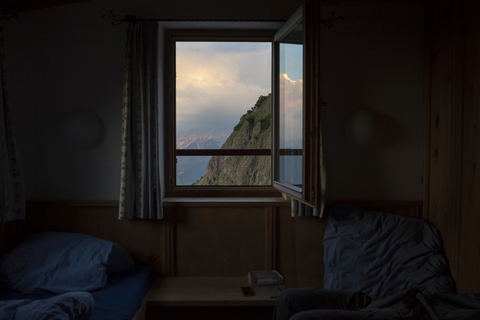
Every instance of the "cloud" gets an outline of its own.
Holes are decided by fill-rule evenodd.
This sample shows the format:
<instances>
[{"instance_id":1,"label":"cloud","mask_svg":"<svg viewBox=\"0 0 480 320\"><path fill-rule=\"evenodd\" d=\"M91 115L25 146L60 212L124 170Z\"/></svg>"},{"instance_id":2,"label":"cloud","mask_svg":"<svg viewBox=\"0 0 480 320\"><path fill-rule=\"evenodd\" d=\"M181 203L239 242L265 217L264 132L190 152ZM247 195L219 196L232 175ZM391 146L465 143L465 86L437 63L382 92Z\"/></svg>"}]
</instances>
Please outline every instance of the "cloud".
<instances>
[{"instance_id":1,"label":"cloud","mask_svg":"<svg viewBox=\"0 0 480 320\"><path fill-rule=\"evenodd\" d=\"M301 148L302 135L303 91L303 79L295 80L290 79L286 73L280 73L280 98L279 96L280 103L280 125L283 130L283 135L281 138L282 143L286 143L281 147L296 148Z\"/></svg>"},{"instance_id":2,"label":"cloud","mask_svg":"<svg viewBox=\"0 0 480 320\"><path fill-rule=\"evenodd\" d=\"M176 68L177 75L176 84L177 124L184 129L188 129L187 125L192 126L203 124L203 126L217 126L220 122L232 127L237 124L240 117L255 104L260 95L265 95L271 92L270 84L271 70L271 43L247 43L243 46L239 46L239 43L215 43L197 42L191 43L184 42L177 43Z\"/></svg>"}]
</instances>

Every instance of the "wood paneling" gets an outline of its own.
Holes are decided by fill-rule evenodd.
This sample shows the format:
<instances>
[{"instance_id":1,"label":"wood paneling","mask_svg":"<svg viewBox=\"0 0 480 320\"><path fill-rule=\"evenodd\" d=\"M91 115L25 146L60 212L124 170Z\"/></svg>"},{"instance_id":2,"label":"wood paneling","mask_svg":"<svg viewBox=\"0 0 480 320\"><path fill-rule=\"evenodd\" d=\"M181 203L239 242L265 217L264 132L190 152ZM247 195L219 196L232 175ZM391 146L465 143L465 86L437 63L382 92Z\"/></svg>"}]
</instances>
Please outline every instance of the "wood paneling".
<instances>
[{"instance_id":1,"label":"wood paneling","mask_svg":"<svg viewBox=\"0 0 480 320\"><path fill-rule=\"evenodd\" d=\"M460 1L428 1L426 9L425 85L424 126L424 217L439 229L443 237L446 254L450 261L450 267L459 292L480 292L480 278L478 274L480 267L480 241L478 237L480 201L479 197L480 185L476 165L480 158L480 150L478 144L478 129L480 113L480 25L479 21L480 9L478 1L462 0Z\"/></svg>"},{"instance_id":2,"label":"wood paneling","mask_svg":"<svg viewBox=\"0 0 480 320\"><path fill-rule=\"evenodd\" d=\"M426 167L426 183L424 211L428 220L439 229L444 239L445 250L451 262L451 269L454 276L458 276L458 246L459 222L461 211L460 203L461 193L461 171L462 157L461 153L462 147L461 131L462 127L463 79L463 60L464 42L461 28L462 16L462 9L460 2L448 1L440 1L430 4L427 10L427 35L429 50L425 60L430 72L430 79L427 79L429 88L425 95L429 97L429 104L425 108L429 115L424 118L430 129L430 133L425 133L429 149L424 152L429 155L428 169Z\"/></svg>"},{"instance_id":3,"label":"wood paneling","mask_svg":"<svg viewBox=\"0 0 480 320\"><path fill-rule=\"evenodd\" d=\"M480 292L480 249L480 239L477 232L480 227L480 175L476 168L480 163L480 137L479 133L480 125L480 10L480 3L476 1L466 1L464 10L465 36L465 63L463 122L463 134L462 145L463 149L462 168L462 207L459 229L459 251L458 256L459 275L457 285L463 292Z\"/></svg>"},{"instance_id":4,"label":"wood paneling","mask_svg":"<svg viewBox=\"0 0 480 320\"><path fill-rule=\"evenodd\" d=\"M308 286L322 286L324 270L322 241L328 218L308 217L291 217L289 207L258 206L255 202L249 206L212 206L173 206L165 207L165 220L117 220L118 206L115 202L61 201L27 202L27 220L2 223L1 247L2 253L11 248L29 235L42 231L64 231L85 233L119 243L136 259L144 263L153 263L157 274L163 276L247 276L249 270L276 269L284 276L287 287ZM421 218L421 202L364 201L349 202L373 210L406 215Z\"/></svg>"},{"instance_id":5,"label":"wood paneling","mask_svg":"<svg viewBox=\"0 0 480 320\"><path fill-rule=\"evenodd\" d=\"M176 230L177 235L176 244L177 276L246 276L249 270L265 269L265 208L257 207L248 208L230 207L215 207L207 208L200 207L196 208L187 208L177 211Z\"/></svg>"},{"instance_id":6,"label":"wood paneling","mask_svg":"<svg viewBox=\"0 0 480 320\"><path fill-rule=\"evenodd\" d=\"M279 216L279 234L278 238L279 248L279 253L278 270L285 278L285 284L289 287L321 287L323 283L324 268L323 261L323 237L326 226L327 219L315 217L291 217L289 210L283 210Z\"/></svg>"},{"instance_id":7,"label":"wood paneling","mask_svg":"<svg viewBox=\"0 0 480 320\"><path fill-rule=\"evenodd\" d=\"M137 260L147 264L154 264L156 272L160 275L168 275L169 270L164 256L168 248L162 238L168 231L169 224L162 221L118 220L118 201L113 202L105 201L29 201L27 205L27 211L26 220L7 222L2 225L2 241L0 249L3 253L12 248L28 236L38 232L49 231L75 232L87 234L119 243Z\"/></svg>"}]
</instances>

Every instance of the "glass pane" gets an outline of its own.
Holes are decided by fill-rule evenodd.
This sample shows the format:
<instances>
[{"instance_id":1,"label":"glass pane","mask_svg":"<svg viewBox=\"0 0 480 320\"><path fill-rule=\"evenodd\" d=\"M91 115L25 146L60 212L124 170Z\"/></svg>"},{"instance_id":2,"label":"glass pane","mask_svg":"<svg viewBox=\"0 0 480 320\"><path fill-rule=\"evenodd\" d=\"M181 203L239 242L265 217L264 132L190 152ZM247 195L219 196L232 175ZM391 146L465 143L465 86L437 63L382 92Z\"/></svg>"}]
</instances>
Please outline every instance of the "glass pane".
<instances>
[{"instance_id":1,"label":"glass pane","mask_svg":"<svg viewBox=\"0 0 480 320\"><path fill-rule=\"evenodd\" d=\"M271 149L271 106L272 102L271 89L271 42L233 42L177 41L175 45L176 75L175 85L176 149ZM177 185L190 185L203 176L211 157L189 156L177 157L176 169Z\"/></svg>"},{"instance_id":2,"label":"glass pane","mask_svg":"<svg viewBox=\"0 0 480 320\"><path fill-rule=\"evenodd\" d=\"M303 139L303 43L303 27L300 21L295 27L279 44L279 112L280 110L279 119L279 181L302 188L303 161L302 157Z\"/></svg>"},{"instance_id":3,"label":"glass pane","mask_svg":"<svg viewBox=\"0 0 480 320\"><path fill-rule=\"evenodd\" d=\"M267 186L271 185L271 156L215 156L211 157L195 156L178 156L178 163L189 163L190 171L185 170L181 172L177 169L177 185L183 185L208 186ZM203 165L206 158L210 158L202 169L201 165ZM189 175L187 184L187 174Z\"/></svg>"},{"instance_id":4,"label":"glass pane","mask_svg":"<svg viewBox=\"0 0 480 320\"><path fill-rule=\"evenodd\" d=\"M270 129L271 106L271 43L259 42L218 42L196 41L176 41L176 82L175 86L176 110L176 128L177 148L204 149L234 148L271 148L265 143L249 147L249 142L223 145L232 134L239 133L249 139L253 135L270 136L264 132Z\"/></svg>"},{"instance_id":5,"label":"glass pane","mask_svg":"<svg viewBox=\"0 0 480 320\"><path fill-rule=\"evenodd\" d=\"M177 159L176 169L177 167L176 179L177 185L182 186L186 186L191 185L203 176L209 162L212 157L210 156L178 156Z\"/></svg>"}]
</instances>

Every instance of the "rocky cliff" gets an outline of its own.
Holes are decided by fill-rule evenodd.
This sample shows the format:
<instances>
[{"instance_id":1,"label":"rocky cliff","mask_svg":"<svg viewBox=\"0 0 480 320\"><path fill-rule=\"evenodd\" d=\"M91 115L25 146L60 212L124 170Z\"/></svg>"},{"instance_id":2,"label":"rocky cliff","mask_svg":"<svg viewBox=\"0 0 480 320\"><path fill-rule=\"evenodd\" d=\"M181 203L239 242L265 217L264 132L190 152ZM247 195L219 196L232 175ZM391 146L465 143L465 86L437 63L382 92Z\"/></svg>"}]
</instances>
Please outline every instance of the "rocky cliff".
<instances>
[{"instance_id":1,"label":"rocky cliff","mask_svg":"<svg viewBox=\"0 0 480 320\"><path fill-rule=\"evenodd\" d=\"M211 158L202 178L195 182L194 185L271 185L271 156L216 156ZM256 104L241 117L239 122L221 148L224 149L242 149L249 148L254 149L271 148L271 93L266 96L260 96Z\"/></svg>"}]
</instances>

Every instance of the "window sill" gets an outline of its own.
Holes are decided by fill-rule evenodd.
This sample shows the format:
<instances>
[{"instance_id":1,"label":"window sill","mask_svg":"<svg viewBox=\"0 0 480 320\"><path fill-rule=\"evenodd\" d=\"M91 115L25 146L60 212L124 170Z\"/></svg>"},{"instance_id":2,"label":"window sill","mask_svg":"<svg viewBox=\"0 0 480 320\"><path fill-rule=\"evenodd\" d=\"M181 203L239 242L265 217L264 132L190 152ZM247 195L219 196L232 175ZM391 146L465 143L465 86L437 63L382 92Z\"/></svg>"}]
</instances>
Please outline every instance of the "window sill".
<instances>
[{"instance_id":1,"label":"window sill","mask_svg":"<svg viewBox=\"0 0 480 320\"><path fill-rule=\"evenodd\" d=\"M241 198L233 197L168 197L163 199L163 205L167 207L239 207L290 207L291 202L280 197L245 197Z\"/></svg>"}]
</instances>

